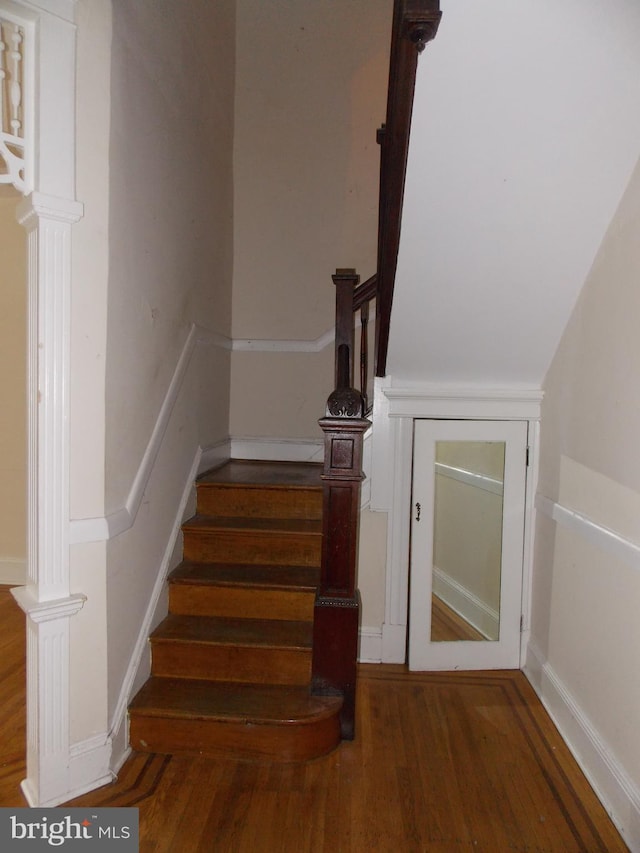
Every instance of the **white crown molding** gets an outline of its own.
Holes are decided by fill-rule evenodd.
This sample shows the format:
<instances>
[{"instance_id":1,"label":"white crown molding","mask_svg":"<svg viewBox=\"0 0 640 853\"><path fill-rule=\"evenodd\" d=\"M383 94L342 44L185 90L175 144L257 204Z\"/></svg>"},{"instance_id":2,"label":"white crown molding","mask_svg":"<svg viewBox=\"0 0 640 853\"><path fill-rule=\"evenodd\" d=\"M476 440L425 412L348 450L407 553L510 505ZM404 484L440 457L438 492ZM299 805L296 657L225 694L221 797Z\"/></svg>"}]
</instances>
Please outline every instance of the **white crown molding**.
<instances>
[{"instance_id":1,"label":"white crown molding","mask_svg":"<svg viewBox=\"0 0 640 853\"><path fill-rule=\"evenodd\" d=\"M571 530L602 550L620 559L635 570L640 570L640 546L612 530L599 524L586 516L538 493L535 500L536 509L565 528Z\"/></svg>"},{"instance_id":2,"label":"white crown molding","mask_svg":"<svg viewBox=\"0 0 640 853\"><path fill-rule=\"evenodd\" d=\"M640 790L626 772L580 705L534 643L529 643L524 672L576 760L630 849L636 851L640 850Z\"/></svg>"},{"instance_id":3,"label":"white crown molding","mask_svg":"<svg viewBox=\"0 0 640 853\"><path fill-rule=\"evenodd\" d=\"M420 385L391 385L379 388L388 400L388 417L493 419L506 420L513 419L524 420L539 419L543 392L537 388L511 387L504 388L484 386L461 386L443 383L427 383Z\"/></svg>"}]
</instances>

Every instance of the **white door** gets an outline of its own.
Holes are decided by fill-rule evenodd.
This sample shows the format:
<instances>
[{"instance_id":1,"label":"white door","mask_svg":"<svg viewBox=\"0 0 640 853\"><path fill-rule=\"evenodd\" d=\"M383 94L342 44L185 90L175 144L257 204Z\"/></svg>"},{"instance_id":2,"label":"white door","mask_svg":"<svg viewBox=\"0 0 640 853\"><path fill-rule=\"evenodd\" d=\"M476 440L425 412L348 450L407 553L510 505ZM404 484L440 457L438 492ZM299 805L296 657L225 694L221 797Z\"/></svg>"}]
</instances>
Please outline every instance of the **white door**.
<instances>
[{"instance_id":1,"label":"white door","mask_svg":"<svg viewBox=\"0 0 640 853\"><path fill-rule=\"evenodd\" d=\"M409 628L409 668L413 670L461 670L519 668L526 466L527 423L518 421L476 421L416 420L414 431Z\"/></svg>"}]
</instances>

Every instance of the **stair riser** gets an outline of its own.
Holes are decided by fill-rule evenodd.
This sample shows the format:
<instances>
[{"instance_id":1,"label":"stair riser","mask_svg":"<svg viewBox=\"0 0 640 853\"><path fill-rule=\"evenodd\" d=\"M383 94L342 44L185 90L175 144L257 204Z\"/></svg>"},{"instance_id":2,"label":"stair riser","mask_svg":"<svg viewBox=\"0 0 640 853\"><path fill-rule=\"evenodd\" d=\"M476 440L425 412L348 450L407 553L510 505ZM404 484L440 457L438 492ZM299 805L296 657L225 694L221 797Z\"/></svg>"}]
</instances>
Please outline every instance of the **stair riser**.
<instances>
[{"instance_id":1,"label":"stair riser","mask_svg":"<svg viewBox=\"0 0 640 853\"><path fill-rule=\"evenodd\" d=\"M321 542L321 534L271 533L248 531L210 531L184 529L184 559L193 561L282 565L319 566L320 562Z\"/></svg>"},{"instance_id":2,"label":"stair riser","mask_svg":"<svg viewBox=\"0 0 640 853\"><path fill-rule=\"evenodd\" d=\"M260 684L301 685L309 684L311 672L311 649L275 649L165 641L152 643L152 674L156 676L189 679L199 679Z\"/></svg>"},{"instance_id":3,"label":"stair riser","mask_svg":"<svg viewBox=\"0 0 640 853\"><path fill-rule=\"evenodd\" d=\"M310 592L302 592L191 584L171 584L169 591L169 611L174 614L200 616L231 617L258 619L313 621L315 594Z\"/></svg>"},{"instance_id":4,"label":"stair riser","mask_svg":"<svg viewBox=\"0 0 640 853\"><path fill-rule=\"evenodd\" d=\"M285 762L305 761L325 755L333 750L340 742L340 730L337 715L303 725L277 725L201 720L187 720L170 717L154 717L132 714L130 722L130 743L134 750L153 753L209 755L213 757L224 757L271 760Z\"/></svg>"},{"instance_id":5,"label":"stair riser","mask_svg":"<svg viewBox=\"0 0 640 853\"><path fill-rule=\"evenodd\" d=\"M197 510L199 514L225 517L276 518L317 520L322 518L322 493L318 490L299 489L287 491L270 489L217 486L213 484L199 484L197 494Z\"/></svg>"}]
</instances>

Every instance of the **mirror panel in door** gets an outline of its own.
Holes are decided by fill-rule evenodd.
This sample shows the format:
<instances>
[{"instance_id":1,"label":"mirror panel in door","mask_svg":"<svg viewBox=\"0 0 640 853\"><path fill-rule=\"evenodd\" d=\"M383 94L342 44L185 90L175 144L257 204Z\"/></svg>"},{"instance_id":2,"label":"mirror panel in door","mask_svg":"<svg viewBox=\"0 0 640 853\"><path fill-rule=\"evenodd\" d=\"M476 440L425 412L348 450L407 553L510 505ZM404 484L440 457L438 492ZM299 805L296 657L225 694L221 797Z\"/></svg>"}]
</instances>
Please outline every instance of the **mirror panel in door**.
<instances>
[{"instance_id":1,"label":"mirror panel in door","mask_svg":"<svg viewBox=\"0 0 640 853\"><path fill-rule=\"evenodd\" d=\"M431 633L431 642L466 641L499 641L500 593L502 554L503 494L505 443L500 441L447 441L435 442L435 475Z\"/></svg>"},{"instance_id":2,"label":"mirror panel in door","mask_svg":"<svg viewBox=\"0 0 640 853\"><path fill-rule=\"evenodd\" d=\"M518 421L490 421L417 419L414 424L408 638L408 662L410 670L498 669L518 668L521 658L521 606L525 503L527 423ZM475 490L487 493L480 500L487 506L474 522L476 530L469 538L480 537L476 546L466 548L477 559L481 551L497 554L500 567L484 586L470 586L459 577L449 581L446 596L442 590L442 580L450 560L442 543L434 540L439 511L436 506L436 479L443 481L445 472L449 478L446 487L456 491L456 511L460 511L462 489L472 490L462 479L475 482ZM494 638L490 641L469 641L468 635L453 641L438 637L432 628L433 585L440 596L446 598L482 635ZM490 537L486 528L491 514L486 508L491 502L502 509L502 520ZM463 534L460 518L454 518L449 535L456 540L452 543L463 551ZM500 588L498 605L487 591L494 584ZM434 577L434 556L439 573ZM495 536L501 539L500 548L495 545ZM451 597L453 589L458 594L455 600ZM443 491L441 482L437 489Z\"/></svg>"}]
</instances>

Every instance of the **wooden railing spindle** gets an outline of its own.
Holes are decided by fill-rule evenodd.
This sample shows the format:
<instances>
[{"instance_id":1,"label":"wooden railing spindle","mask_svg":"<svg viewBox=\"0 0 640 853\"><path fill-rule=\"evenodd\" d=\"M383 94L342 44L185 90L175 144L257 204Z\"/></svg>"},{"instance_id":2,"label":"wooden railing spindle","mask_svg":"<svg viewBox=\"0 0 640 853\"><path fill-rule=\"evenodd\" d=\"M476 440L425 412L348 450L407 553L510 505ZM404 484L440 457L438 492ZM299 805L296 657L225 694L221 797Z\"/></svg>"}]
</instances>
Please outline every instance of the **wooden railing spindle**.
<instances>
[{"instance_id":1,"label":"wooden railing spindle","mask_svg":"<svg viewBox=\"0 0 640 853\"><path fill-rule=\"evenodd\" d=\"M367 382L368 380L368 332L369 310L369 302L365 302L360 309L361 335L360 342L360 387L363 399L363 410L366 414L368 408Z\"/></svg>"}]
</instances>

